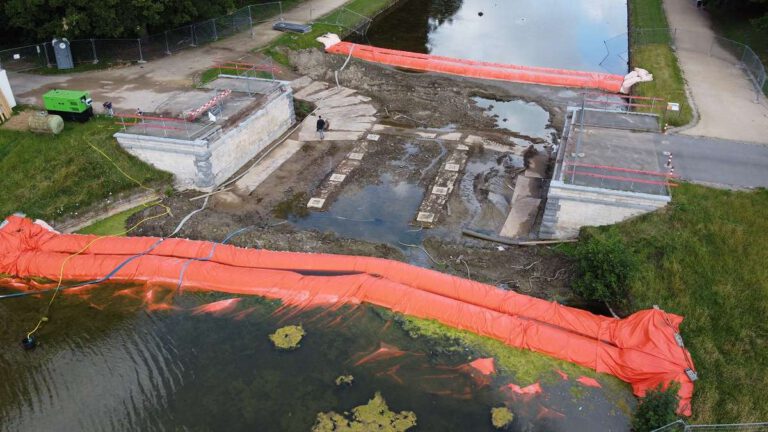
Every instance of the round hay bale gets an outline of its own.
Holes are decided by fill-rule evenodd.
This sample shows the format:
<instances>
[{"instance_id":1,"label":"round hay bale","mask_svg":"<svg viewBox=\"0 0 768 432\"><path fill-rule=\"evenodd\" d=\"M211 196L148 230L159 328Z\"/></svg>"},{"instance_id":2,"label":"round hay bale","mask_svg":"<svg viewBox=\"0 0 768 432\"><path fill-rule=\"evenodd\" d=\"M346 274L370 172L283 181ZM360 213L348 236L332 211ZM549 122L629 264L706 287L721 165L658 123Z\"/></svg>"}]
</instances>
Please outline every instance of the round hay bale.
<instances>
[{"instance_id":1,"label":"round hay bale","mask_svg":"<svg viewBox=\"0 0 768 432\"><path fill-rule=\"evenodd\" d=\"M29 130L38 133L48 133L56 135L62 131L64 127L64 121L59 115L50 115L44 112L33 114L28 120Z\"/></svg>"}]
</instances>

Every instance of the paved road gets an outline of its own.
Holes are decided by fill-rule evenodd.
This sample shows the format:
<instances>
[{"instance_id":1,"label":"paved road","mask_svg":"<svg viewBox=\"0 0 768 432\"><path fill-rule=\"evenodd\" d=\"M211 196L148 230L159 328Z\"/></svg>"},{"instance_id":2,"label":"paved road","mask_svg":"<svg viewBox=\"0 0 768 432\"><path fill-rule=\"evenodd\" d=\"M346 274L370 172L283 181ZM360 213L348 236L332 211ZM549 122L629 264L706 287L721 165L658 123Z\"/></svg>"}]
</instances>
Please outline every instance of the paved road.
<instances>
[{"instance_id":1,"label":"paved road","mask_svg":"<svg viewBox=\"0 0 768 432\"><path fill-rule=\"evenodd\" d=\"M761 187L768 187L768 146L759 144L685 135L671 134L669 135L659 135L659 150L672 152L675 172L684 180L715 186L739 189ZM661 164L666 163L666 158L662 156Z\"/></svg>"}]
</instances>

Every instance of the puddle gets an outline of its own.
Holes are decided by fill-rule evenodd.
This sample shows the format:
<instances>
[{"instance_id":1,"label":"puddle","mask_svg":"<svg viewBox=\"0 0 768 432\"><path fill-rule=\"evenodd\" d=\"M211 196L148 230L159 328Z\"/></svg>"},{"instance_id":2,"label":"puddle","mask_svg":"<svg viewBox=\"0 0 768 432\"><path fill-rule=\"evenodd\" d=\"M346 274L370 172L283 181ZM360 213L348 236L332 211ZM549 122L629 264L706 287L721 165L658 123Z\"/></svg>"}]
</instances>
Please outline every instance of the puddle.
<instances>
[{"instance_id":1,"label":"puddle","mask_svg":"<svg viewBox=\"0 0 768 432\"><path fill-rule=\"evenodd\" d=\"M479 107L487 110L486 114L495 118L497 127L521 134L529 137L540 138L550 141L554 129L548 126L550 119L549 113L537 104L520 100L506 101L500 101L479 97L471 98Z\"/></svg>"},{"instance_id":2,"label":"puddle","mask_svg":"<svg viewBox=\"0 0 768 432\"><path fill-rule=\"evenodd\" d=\"M420 244L425 233L410 225L424 196L424 188L416 184L400 180L386 172L380 177L379 183L361 187L352 183L345 185L326 212L312 212L307 218L291 220L294 225L303 229L315 229L322 232L331 231L342 237L381 243L386 243L404 250L409 248L399 243Z\"/></svg>"}]
</instances>

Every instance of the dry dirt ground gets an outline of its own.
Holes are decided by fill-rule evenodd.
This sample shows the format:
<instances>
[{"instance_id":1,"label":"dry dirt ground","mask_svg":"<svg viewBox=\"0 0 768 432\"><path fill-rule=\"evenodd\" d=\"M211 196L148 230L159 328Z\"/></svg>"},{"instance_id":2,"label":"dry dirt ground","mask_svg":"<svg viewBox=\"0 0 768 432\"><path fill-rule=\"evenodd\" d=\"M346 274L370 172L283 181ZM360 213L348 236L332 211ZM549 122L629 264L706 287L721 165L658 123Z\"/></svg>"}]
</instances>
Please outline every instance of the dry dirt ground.
<instances>
[{"instance_id":1,"label":"dry dirt ground","mask_svg":"<svg viewBox=\"0 0 768 432\"><path fill-rule=\"evenodd\" d=\"M525 247L503 246L462 236L461 228L483 219L485 213L502 213L488 210L488 185L494 177L514 187L516 169L503 163L514 147L509 138L516 135L495 128L495 121L469 100L474 95L506 100L521 99L537 103L550 113L552 126L559 130L566 105L577 101L578 94L570 90L487 82L428 74L409 73L353 60L340 75L342 84L372 98L378 110L378 123L410 128L443 128L447 131L462 130L493 137L507 147L490 150L477 146L471 150L470 162L477 161L482 170L465 173L465 191L458 184L448 204L450 209L437 228L423 232L423 243L414 247L391 242L387 244L342 237L333 233L301 229L290 223L307 214L306 203L311 194L354 146L354 142L324 142L308 143L250 195L242 196L226 193L211 197L206 209L192 217L179 234L183 237L221 242L231 232L244 227L253 228L231 240L231 244L277 250L349 254L382 257L411 262L528 294L572 304L581 303L570 293L569 282L574 272L572 261L548 247ZM358 188L379 183L383 174L427 188L440 161L446 157L445 147L454 144L382 134L379 141L372 143L360 168L350 175L343 188ZM173 216L149 222L135 231L134 235L169 235L183 217L203 204L203 199L189 200L200 193L186 192L167 198L164 202L173 209ZM345 59L310 50L294 55L297 73L333 83L332 71L341 67ZM134 216L132 220L138 220L157 209L150 209ZM530 144L542 144L532 137Z\"/></svg>"}]
</instances>

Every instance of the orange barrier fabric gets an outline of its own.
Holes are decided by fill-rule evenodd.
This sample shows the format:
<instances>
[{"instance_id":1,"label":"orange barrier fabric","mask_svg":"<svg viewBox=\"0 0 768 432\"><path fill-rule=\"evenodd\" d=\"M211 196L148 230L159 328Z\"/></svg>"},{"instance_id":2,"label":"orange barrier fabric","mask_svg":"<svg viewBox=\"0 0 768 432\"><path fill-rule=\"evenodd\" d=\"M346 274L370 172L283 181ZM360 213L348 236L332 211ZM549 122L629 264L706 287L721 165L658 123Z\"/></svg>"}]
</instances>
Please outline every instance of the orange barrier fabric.
<instances>
[{"instance_id":1,"label":"orange barrier fabric","mask_svg":"<svg viewBox=\"0 0 768 432\"><path fill-rule=\"evenodd\" d=\"M612 74L515 65L476 61L470 60L381 48L344 42L340 42L329 47L325 50L330 53L348 55L371 62L421 71L443 73L478 78L555 86L598 89L614 93L620 92L625 77Z\"/></svg>"},{"instance_id":2,"label":"orange barrier fabric","mask_svg":"<svg viewBox=\"0 0 768 432\"><path fill-rule=\"evenodd\" d=\"M674 340L683 318L657 309L641 311L623 319L608 318L457 277L385 259L325 254L310 254L247 249L207 242L178 239L165 239L148 252L160 239L147 237L111 237L101 239L86 247L96 236L59 234L26 218L10 216L0 231L0 272L21 277L42 277L57 280L63 265L64 280L84 281L102 278L129 258L146 252L123 266L110 280L121 282L141 282L177 286L180 280L186 290L206 290L279 299L287 305L301 308L367 303L416 317L436 320L447 325L497 339L510 346L532 350L616 376L632 385L635 395L642 396L649 389L675 381L680 383L680 414L689 415L693 385L684 370L693 366L690 354Z\"/></svg>"}]
</instances>

